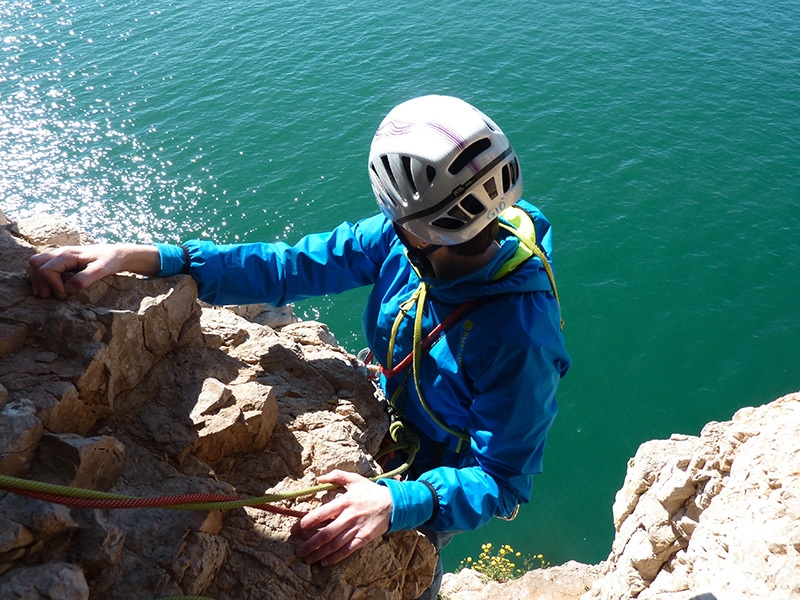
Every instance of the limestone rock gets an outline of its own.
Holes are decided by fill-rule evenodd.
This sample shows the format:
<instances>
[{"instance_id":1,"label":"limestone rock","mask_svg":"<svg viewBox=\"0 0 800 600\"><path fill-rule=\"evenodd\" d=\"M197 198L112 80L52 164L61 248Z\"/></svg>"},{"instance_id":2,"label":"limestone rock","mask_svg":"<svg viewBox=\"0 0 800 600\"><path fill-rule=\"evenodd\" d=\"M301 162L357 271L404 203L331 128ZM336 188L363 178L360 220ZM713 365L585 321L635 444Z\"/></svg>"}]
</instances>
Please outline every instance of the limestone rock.
<instances>
[{"instance_id":1,"label":"limestone rock","mask_svg":"<svg viewBox=\"0 0 800 600\"><path fill-rule=\"evenodd\" d=\"M10 324L0 323L0 357L12 352L24 344L27 337L28 330L26 324Z\"/></svg>"},{"instance_id":2,"label":"limestone rock","mask_svg":"<svg viewBox=\"0 0 800 600\"><path fill-rule=\"evenodd\" d=\"M69 509L64 506L31 499L11 493L2 493L0 500L0 512L5 518L26 528L33 534L35 542L26 552L27 557L37 554L44 554L49 557L66 555L69 545L69 538L77 531L78 526Z\"/></svg>"},{"instance_id":3,"label":"limestone rock","mask_svg":"<svg viewBox=\"0 0 800 600\"><path fill-rule=\"evenodd\" d=\"M534 570L527 573L518 579L500 583L495 581L488 580L478 572L468 569L464 569L455 574L445 574L442 587L442 595L450 600L578 600L598 576L602 567L598 565L587 565L570 561L563 565Z\"/></svg>"},{"instance_id":4,"label":"limestone rock","mask_svg":"<svg viewBox=\"0 0 800 600\"><path fill-rule=\"evenodd\" d=\"M64 562L53 562L46 564L19 568L6 574L0 582L0 596L5 600L25 600L39 598L45 598L49 600L89 600L89 588L81 568L77 565Z\"/></svg>"},{"instance_id":5,"label":"limestone rock","mask_svg":"<svg viewBox=\"0 0 800 600\"><path fill-rule=\"evenodd\" d=\"M48 215L35 215L16 222L17 233L32 244L45 247L54 247L70 245L78 245L92 243L92 238L65 220Z\"/></svg>"},{"instance_id":6,"label":"limestone rock","mask_svg":"<svg viewBox=\"0 0 800 600\"><path fill-rule=\"evenodd\" d=\"M247 320L260 325L264 325L276 330L280 330L285 326L290 324L299 322L300 320L294 313L291 305L276 307L266 304L252 304L254 305L234 306L224 307L239 316ZM204 304L204 307L211 308L210 306Z\"/></svg>"},{"instance_id":7,"label":"limestone rock","mask_svg":"<svg viewBox=\"0 0 800 600\"><path fill-rule=\"evenodd\" d=\"M584 600L634 598L668 600L689 600L693 598L784 599L800 597L800 436L800 394L791 394L764 406L739 410L729 423L708 423L699 437L673 436L671 440L643 443L631 463L624 484L614 503L614 519L617 535L603 575L584 596Z\"/></svg>"},{"instance_id":8,"label":"limestone rock","mask_svg":"<svg viewBox=\"0 0 800 600\"><path fill-rule=\"evenodd\" d=\"M4 554L19 548L24 548L34 541L33 535L27 527L1 516L0 517L0 554Z\"/></svg>"},{"instance_id":9,"label":"limestone rock","mask_svg":"<svg viewBox=\"0 0 800 600\"><path fill-rule=\"evenodd\" d=\"M502 583L487 581L477 573L467 570L445 575L442 592L450 600L551 600L630 600L786 600L800 598L800 435L800 392L759 407L740 409L728 423L710 422L697 437L675 434L669 439L644 442L630 462L623 487L617 493L612 512L616 534L608 560L594 567L572 563L531 572L518 580Z\"/></svg>"},{"instance_id":10,"label":"limestone rock","mask_svg":"<svg viewBox=\"0 0 800 600\"><path fill-rule=\"evenodd\" d=\"M247 497L314 486L318 475L339 467L371 476L379 471L371 455L377 452L388 425L372 384L361 375L356 359L340 348L324 324L298 323L290 309L204 307L197 301L195 281L186 276L148 279L132 276L110 276L63 301L33 298L24 276L26 259L46 245L83 239L60 226L23 222L17 228L27 241L13 234L14 224L0 230L0 474L136 497L211 494ZM430 543L414 531L389 534L333 567L308 566L294 555L298 539L290 533L295 519L257 509L186 511L147 508L123 510L75 509L0 491L0 598L129 599L205 594L217 600L279 598L370 598L390 600L417 597L430 583L437 558ZM308 510L322 503L323 497L312 496L290 503L296 510Z\"/></svg>"},{"instance_id":11,"label":"limestone rock","mask_svg":"<svg viewBox=\"0 0 800 600\"><path fill-rule=\"evenodd\" d=\"M87 573L102 569L119 562L123 556L125 537L121 527L111 521L103 511L96 510L90 511L73 511L78 527L73 543L76 558Z\"/></svg>"},{"instance_id":12,"label":"limestone rock","mask_svg":"<svg viewBox=\"0 0 800 600\"><path fill-rule=\"evenodd\" d=\"M32 462L36 445L42 436L43 428L41 422L35 415L32 404L23 399L5 405L0 413L0 475L18 476L26 471Z\"/></svg>"},{"instance_id":13,"label":"limestone rock","mask_svg":"<svg viewBox=\"0 0 800 600\"><path fill-rule=\"evenodd\" d=\"M74 434L46 434L42 436L38 453L40 461L55 470L54 476L73 487L104 491L110 488L122 473L125 454L125 446L114 437L102 436L87 438Z\"/></svg>"}]
</instances>

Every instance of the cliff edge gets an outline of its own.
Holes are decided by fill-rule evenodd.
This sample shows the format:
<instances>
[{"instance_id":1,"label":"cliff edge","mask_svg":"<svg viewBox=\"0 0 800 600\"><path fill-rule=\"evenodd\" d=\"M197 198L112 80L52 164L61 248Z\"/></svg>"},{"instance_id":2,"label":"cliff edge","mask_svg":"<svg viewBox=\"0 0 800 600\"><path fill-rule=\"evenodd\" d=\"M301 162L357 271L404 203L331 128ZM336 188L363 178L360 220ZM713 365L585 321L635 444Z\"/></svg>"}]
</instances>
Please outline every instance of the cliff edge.
<instances>
[{"instance_id":1,"label":"cliff edge","mask_svg":"<svg viewBox=\"0 0 800 600\"><path fill-rule=\"evenodd\" d=\"M373 459L389 425L370 384L354 359L339 346L324 324L297 321L290 310L265 307L215 308L198 304L195 282L187 275L158 280L126 276L109 277L62 302L32 297L23 272L28 257L51 246L83 242L82 234L49 219L13 223L0 216L0 475L140 497L201 493L220 493L250 497L306 488L316 483L316 476L337 468L373 475L380 471ZM202 511L185 511L150 508L107 510L68 507L0 491L0 598L46 598L54 600L143 599L202 594L216 599L363 598L386 600L415 598L430 584L436 559L433 547L417 532L391 533L333 567L310 566L295 557L296 538L289 531L296 518L252 508ZM322 502L319 493L292 503L291 509L308 510Z\"/></svg>"},{"instance_id":2,"label":"cliff edge","mask_svg":"<svg viewBox=\"0 0 800 600\"><path fill-rule=\"evenodd\" d=\"M612 506L616 536L602 575L582 600L636 598L643 600L740 600L800 598L800 396L796 392L763 406L740 409L729 422L712 422L704 427L699 437L680 435L643 444L629 463L626 479Z\"/></svg>"}]
</instances>

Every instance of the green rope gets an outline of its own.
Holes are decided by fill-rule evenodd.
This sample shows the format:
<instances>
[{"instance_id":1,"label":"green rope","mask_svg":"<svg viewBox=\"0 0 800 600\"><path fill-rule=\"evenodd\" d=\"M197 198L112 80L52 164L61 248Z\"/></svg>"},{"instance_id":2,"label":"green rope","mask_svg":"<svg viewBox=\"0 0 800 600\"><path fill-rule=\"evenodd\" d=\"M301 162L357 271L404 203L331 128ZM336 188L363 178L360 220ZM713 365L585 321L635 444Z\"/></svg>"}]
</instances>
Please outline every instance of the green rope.
<instances>
[{"instance_id":1,"label":"green rope","mask_svg":"<svg viewBox=\"0 0 800 600\"><path fill-rule=\"evenodd\" d=\"M215 502L193 502L167 505L160 507L175 510L223 510L255 506L308 496L335 488L337 484L322 484L295 491L249 498ZM46 493L71 498L103 500L137 500L137 497L51 484L21 479L8 476L0 475L0 487L11 491L18 489L33 492Z\"/></svg>"}]
</instances>

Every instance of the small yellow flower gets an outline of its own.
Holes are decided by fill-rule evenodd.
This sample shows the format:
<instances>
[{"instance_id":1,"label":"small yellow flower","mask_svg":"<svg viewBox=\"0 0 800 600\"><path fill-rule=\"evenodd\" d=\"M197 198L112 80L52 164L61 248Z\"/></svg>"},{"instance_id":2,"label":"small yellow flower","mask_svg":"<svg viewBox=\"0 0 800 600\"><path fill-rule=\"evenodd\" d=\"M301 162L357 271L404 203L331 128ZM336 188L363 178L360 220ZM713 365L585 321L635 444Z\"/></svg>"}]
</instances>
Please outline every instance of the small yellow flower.
<instances>
[{"instance_id":1,"label":"small yellow flower","mask_svg":"<svg viewBox=\"0 0 800 600\"><path fill-rule=\"evenodd\" d=\"M495 581L504 581L520 577L528 570L536 568L544 568L550 565L544 559L542 554L522 556L522 552L517 552L508 544L502 544L494 554L492 551L493 545L490 541L481 545L481 553L476 561L470 556L460 562L459 569L470 568ZM522 559L523 568L517 568L516 563L509 559L509 555ZM538 559L540 564L534 566L533 561Z\"/></svg>"}]
</instances>

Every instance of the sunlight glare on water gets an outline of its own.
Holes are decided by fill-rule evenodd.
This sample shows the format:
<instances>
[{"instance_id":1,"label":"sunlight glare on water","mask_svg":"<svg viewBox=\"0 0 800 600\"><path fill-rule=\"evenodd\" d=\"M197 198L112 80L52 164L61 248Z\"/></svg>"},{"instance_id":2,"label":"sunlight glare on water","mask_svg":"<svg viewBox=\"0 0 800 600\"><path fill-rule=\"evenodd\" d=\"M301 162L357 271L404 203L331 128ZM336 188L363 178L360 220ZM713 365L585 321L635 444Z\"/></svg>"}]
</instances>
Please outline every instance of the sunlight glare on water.
<instances>
[{"instance_id":1,"label":"sunlight glare on water","mask_svg":"<svg viewBox=\"0 0 800 600\"><path fill-rule=\"evenodd\" d=\"M138 101L125 89L128 73L107 71L99 66L100 60L85 61L84 54L91 54L97 41L73 28L76 10L63 3L46 4L37 9L29 1L0 4L2 66L0 83L7 92L0 95L0 197L19 219L41 212L68 216L99 238L151 241L154 232L175 230L196 205L201 184L167 174L172 163L163 145L152 147L148 141L159 138L157 125L149 126L143 134L135 132L133 111ZM173 154L193 150L191 138L171 149ZM161 204L157 212L150 207L155 199Z\"/></svg>"}]
</instances>

